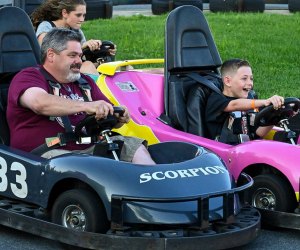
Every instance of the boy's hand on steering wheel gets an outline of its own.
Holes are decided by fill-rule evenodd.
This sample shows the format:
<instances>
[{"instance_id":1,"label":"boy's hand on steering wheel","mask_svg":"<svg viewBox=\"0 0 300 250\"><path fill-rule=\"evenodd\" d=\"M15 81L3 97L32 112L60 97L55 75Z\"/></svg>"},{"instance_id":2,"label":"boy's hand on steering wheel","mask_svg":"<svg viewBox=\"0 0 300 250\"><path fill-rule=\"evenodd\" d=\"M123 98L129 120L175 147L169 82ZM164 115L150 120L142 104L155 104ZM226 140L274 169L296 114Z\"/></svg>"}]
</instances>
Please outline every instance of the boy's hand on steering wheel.
<instances>
[{"instance_id":1,"label":"boy's hand on steering wheel","mask_svg":"<svg viewBox=\"0 0 300 250\"><path fill-rule=\"evenodd\" d=\"M275 95L271 97L266 100L266 104L265 106L271 105L272 104L275 110L277 110L283 106L284 104L284 98L280 96L276 95Z\"/></svg>"}]
</instances>

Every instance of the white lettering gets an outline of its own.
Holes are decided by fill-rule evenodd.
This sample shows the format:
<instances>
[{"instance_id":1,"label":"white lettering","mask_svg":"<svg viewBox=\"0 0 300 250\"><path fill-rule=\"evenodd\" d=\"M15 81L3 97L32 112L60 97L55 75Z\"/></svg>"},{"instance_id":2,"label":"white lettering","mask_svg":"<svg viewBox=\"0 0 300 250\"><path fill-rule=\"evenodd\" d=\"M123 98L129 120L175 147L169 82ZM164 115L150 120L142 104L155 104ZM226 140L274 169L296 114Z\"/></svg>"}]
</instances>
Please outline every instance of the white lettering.
<instances>
[{"instance_id":1,"label":"white lettering","mask_svg":"<svg viewBox=\"0 0 300 250\"><path fill-rule=\"evenodd\" d=\"M27 175L26 168L21 163L17 162L13 162L9 171L15 173L15 182L17 183L10 183L10 187L13 194L19 198L25 198L28 194L28 187L26 181ZM8 184L8 180L7 175L8 168L6 160L2 157L0 157L0 192L5 192L9 186Z\"/></svg>"},{"instance_id":2,"label":"white lettering","mask_svg":"<svg viewBox=\"0 0 300 250\"><path fill-rule=\"evenodd\" d=\"M193 176L191 175L193 174L189 173L189 169L187 170L177 170L178 174L182 177L180 178L191 177Z\"/></svg>"},{"instance_id":3,"label":"white lettering","mask_svg":"<svg viewBox=\"0 0 300 250\"><path fill-rule=\"evenodd\" d=\"M6 177L7 171L7 164L4 158L0 157L0 180L1 178L0 183L0 192L2 192L6 191L8 184L7 175Z\"/></svg>"},{"instance_id":4,"label":"white lettering","mask_svg":"<svg viewBox=\"0 0 300 250\"><path fill-rule=\"evenodd\" d=\"M196 177L201 175L207 176L212 174L214 175L228 173L228 170L223 166L208 166L210 167L200 168L185 169L175 170L171 170L164 172L160 171L151 173L144 173L140 175L140 183L143 183L148 182L152 180L160 181L165 179L188 178Z\"/></svg>"},{"instance_id":5,"label":"white lettering","mask_svg":"<svg viewBox=\"0 0 300 250\"><path fill-rule=\"evenodd\" d=\"M142 183L150 181L152 179L150 175L150 173L144 173L140 175L140 183Z\"/></svg>"},{"instance_id":6,"label":"white lettering","mask_svg":"<svg viewBox=\"0 0 300 250\"><path fill-rule=\"evenodd\" d=\"M216 168L222 173L226 173L227 171L227 169L223 166L213 166Z\"/></svg>"},{"instance_id":7,"label":"white lettering","mask_svg":"<svg viewBox=\"0 0 300 250\"><path fill-rule=\"evenodd\" d=\"M16 183L19 184L20 188L17 187L19 186L13 183L10 184L12 192L18 197L20 198L24 198L26 197L28 193L28 189L26 181L27 176L25 167L20 163L16 162L13 162L11 166L11 170L14 171L19 172L19 174L16 173Z\"/></svg>"},{"instance_id":8,"label":"white lettering","mask_svg":"<svg viewBox=\"0 0 300 250\"><path fill-rule=\"evenodd\" d=\"M208 175L210 174L206 172L203 168L199 168L199 169L204 175Z\"/></svg>"},{"instance_id":9,"label":"white lettering","mask_svg":"<svg viewBox=\"0 0 300 250\"><path fill-rule=\"evenodd\" d=\"M162 172L155 172L152 174L152 178L156 180L160 180L165 179L164 173ZM159 173L162 177L158 177Z\"/></svg>"},{"instance_id":10,"label":"white lettering","mask_svg":"<svg viewBox=\"0 0 300 250\"><path fill-rule=\"evenodd\" d=\"M190 173L194 176L200 176L196 173L199 172L199 169L189 169Z\"/></svg>"},{"instance_id":11,"label":"white lettering","mask_svg":"<svg viewBox=\"0 0 300 250\"><path fill-rule=\"evenodd\" d=\"M219 170L214 167L206 167L205 169L208 173L213 174L218 174L219 172Z\"/></svg>"},{"instance_id":12,"label":"white lettering","mask_svg":"<svg viewBox=\"0 0 300 250\"><path fill-rule=\"evenodd\" d=\"M165 174L166 177L172 179L177 178L178 177L178 173L174 171L166 171Z\"/></svg>"}]
</instances>

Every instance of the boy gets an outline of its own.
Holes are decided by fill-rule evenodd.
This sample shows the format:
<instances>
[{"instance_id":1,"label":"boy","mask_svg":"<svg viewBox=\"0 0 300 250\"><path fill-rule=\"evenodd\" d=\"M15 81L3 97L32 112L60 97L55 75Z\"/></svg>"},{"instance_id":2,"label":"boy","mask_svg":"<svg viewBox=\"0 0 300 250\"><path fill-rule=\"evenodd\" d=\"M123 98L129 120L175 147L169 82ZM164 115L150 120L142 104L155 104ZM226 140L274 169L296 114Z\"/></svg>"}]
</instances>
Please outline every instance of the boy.
<instances>
[{"instance_id":1,"label":"boy","mask_svg":"<svg viewBox=\"0 0 300 250\"><path fill-rule=\"evenodd\" d=\"M246 60L238 59L231 59L224 62L221 67L221 73L223 84L223 96L213 91L208 98L206 109L205 119L207 124L209 134L209 138L219 140L219 141L231 144L237 144L238 134L246 134L250 136L252 131L253 133L252 139L256 137L264 137L274 126L258 127L259 128L249 127L249 120L246 114L246 111L253 110L273 104L275 110L279 108L284 104L284 98L280 96L275 95L267 99L247 99L250 91L253 89L253 76L251 66Z\"/></svg>"}]
</instances>

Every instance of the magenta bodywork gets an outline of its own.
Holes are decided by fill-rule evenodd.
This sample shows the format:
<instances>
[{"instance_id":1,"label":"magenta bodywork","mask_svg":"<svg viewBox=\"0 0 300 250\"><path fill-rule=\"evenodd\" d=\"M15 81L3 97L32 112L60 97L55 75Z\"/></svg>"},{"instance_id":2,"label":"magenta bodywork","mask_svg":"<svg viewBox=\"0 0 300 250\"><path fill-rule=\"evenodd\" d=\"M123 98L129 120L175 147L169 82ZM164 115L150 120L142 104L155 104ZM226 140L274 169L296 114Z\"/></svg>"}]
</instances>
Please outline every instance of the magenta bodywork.
<instances>
[{"instance_id":1,"label":"magenta bodywork","mask_svg":"<svg viewBox=\"0 0 300 250\"><path fill-rule=\"evenodd\" d=\"M250 141L236 146L232 146L177 130L167 125L160 121L159 117L164 111L164 79L163 74L157 74L133 70L124 72L117 72L112 76L106 76L102 75L102 79L97 83L102 91L105 85L111 92L111 94L118 104L126 105L130 111L132 119L138 126L149 127L156 138L161 142L168 141L184 141L194 143L202 146L211 150L220 156L224 161L233 175L236 181L239 179L241 172L245 171L249 173L258 171L260 167L264 166L272 170L280 173L287 179L294 190L298 200L299 196L300 160L300 147L296 145L268 140L260 140Z\"/></svg>"}]
</instances>

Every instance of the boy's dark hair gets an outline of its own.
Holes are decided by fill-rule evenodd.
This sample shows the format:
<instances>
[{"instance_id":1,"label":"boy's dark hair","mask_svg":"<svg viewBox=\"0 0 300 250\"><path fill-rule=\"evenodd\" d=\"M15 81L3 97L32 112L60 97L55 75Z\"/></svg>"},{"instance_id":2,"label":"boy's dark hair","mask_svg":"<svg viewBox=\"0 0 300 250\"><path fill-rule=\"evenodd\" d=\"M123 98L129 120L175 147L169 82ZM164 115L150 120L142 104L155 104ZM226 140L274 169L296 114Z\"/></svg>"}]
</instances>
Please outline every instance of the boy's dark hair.
<instances>
[{"instance_id":1,"label":"boy's dark hair","mask_svg":"<svg viewBox=\"0 0 300 250\"><path fill-rule=\"evenodd\" d=\"M230 59L224 62L223 63L220 70L221 72L221 76L223 77L229 72L236 72L240 67L244 66L251 67L250 63L247 60L235 58L236 59Z\"/></svg>"},{"instance_id":2,"label":"boy's dark hair","mask_svg":"<svg viewBox=\"0 0 300 250\"><path fill-rule=\"evenodd\" d=\"M41 61L42 65L45 62L47 54L47 51L50 47L54 50L58 53L59 53L67 48L67 42L72 41L76 41L80 43L81 43L81 41L82 37L80 33L76 31L64 28L54 28L46 34L41 45Z\"/></svg>"}]
</instances>

